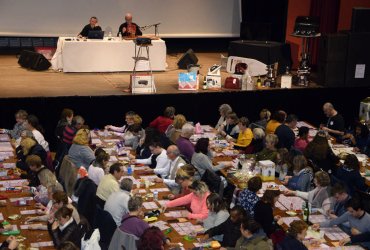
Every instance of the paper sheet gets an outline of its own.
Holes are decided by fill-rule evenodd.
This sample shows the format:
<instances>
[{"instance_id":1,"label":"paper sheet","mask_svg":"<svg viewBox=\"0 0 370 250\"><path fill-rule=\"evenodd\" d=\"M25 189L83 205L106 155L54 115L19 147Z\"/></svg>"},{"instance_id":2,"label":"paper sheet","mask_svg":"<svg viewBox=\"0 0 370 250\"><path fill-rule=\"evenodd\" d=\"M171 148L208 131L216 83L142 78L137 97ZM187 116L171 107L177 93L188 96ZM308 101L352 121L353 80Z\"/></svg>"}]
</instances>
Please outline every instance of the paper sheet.
<instances>
[{"instance_id":1,"label":"paper sheet","mask_svg":"<svg viewBox=\"0 0 370 250\"><path fill-rule=\"evenodd\" d=\"M324 232L324 233L330 240L335 241L339 241L345 238L349 237L349 235L347 234L338 227L332 227L330 228L322 228L319 230Z\"/></svg>"},{"instance_id":2,"label":"paper sheet","mask_svg":"<svg viewBox=\"0 0 370 250\"><path fill-rule=\"evenodd\" d=\"M167 224L167 222L163 221L157 221L153 223L150 223L150 226L155 226L157 227L162 231L167 229L170 228Z\"/></svg>"},{"instance_id":3,"label":"paper sheet","mask_svg":"<svg viewBox=\"0 0 370 250\"><path fill-rule=\"evenodd\" d=\"M290 223L296 220L301 220L299 217L295 216L293 217L283 217L281 218L282 222L288 226L290 225Z\"/></svg>"},{"instance_id":4,"label":"paper sheet","mask_svg":"<svg viewBox=\"0 0 370 250\"><path fill-rule=\"evenodd\" d=\"M154 202L143 202L142 206L143 205L145 209L150 210L157 209L159 208L157 204Z\"/></svg>"}]
</instances>

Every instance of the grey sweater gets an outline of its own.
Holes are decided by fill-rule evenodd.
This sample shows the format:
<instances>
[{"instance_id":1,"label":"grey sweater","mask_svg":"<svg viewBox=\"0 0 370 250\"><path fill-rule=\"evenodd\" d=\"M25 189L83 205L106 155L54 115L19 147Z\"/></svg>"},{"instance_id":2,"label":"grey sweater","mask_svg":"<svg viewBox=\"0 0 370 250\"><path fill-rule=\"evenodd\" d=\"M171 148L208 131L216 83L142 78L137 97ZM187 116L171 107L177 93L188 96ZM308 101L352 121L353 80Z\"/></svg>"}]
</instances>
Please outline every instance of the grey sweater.
<instances>
[{"instance_id":1,"label":"grey sweater","mask_svg":"<svg viewBox=\"0 0 370 250\"><path fill-rule=\"evenodd\" d=\"M191 164L198 170L195 175L195 179L199 179L199 181L207 169L214 172L222 169L226 166L223 164L222 163L215 166L214 167L209 157L206 155L202 153L194 153L191 160Z\"/></svg>"},{"instance_id":2,"label":"grey sweater","mask_svg":"<svg viewBox=\"0 0 370 250\"><path fill-rule=\"evenodd\" d=\"M320 227L331 227L335 225L344 224L342 223L349 222L350 228L355 228L361 232L361 233L370 232L370 216L369 214L365 212L365 214L360 218L356 218L352 216L348 211L341 216L332 220L330 220L320 223Z\"/></svg>"}]
</instances>

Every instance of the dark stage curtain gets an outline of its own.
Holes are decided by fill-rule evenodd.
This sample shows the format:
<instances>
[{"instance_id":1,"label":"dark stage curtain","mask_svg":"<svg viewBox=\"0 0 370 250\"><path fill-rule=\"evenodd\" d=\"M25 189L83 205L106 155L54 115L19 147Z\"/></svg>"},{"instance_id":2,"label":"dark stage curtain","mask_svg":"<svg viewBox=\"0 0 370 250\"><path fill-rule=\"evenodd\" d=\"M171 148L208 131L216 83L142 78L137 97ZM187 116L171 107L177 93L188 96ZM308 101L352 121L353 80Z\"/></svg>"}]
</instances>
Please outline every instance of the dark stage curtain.
<instances>
[{"instance_id":1,"label":"dark stage curtain","mask_svg":"<svg viewBox=\"0 0 370 250\"><path fill-rule=\"evenodd\" d=\"M337 32L337 28L339 15L340 3L341 0L311 0L310 12L310 16L315 16L320 18L320 31L322 35L328 34L329 33L333 33ZM317 64L319 56L319 39L311 39L310 43L311 63L314 68Z\"/></svg>"}]
</instances>

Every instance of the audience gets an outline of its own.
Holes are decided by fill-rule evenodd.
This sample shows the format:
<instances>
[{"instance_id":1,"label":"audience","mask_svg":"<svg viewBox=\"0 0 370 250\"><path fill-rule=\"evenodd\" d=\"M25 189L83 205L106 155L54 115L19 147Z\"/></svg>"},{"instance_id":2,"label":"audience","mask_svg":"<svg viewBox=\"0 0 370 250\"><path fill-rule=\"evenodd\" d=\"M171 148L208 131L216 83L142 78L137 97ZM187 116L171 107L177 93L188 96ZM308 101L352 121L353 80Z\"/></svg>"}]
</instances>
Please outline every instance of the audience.
<instances>
[{"instance_id":1,"label":"audience","mask_svg":"<svg viewBox=\"0 0 370 250\"><path fill-rule=\"evenodd\" d=\"M131 197L128 202L128 209L129 213L123 215L119 229L126 233L134 235L139 238L141 237L145 230L149 228L150 227L148 223L142 220L144 214L144 210L142 205L143 201L141 197Z\"/></svg>"},{"instance_id":2,"label":"audience","mask_svg":"<svg viewBox=\"0 0 370 250\"><path fill-rule=\"evenodd\" d=\"M183 155L186 161L189 162L190 162L194 153L194 145L190 142L190 138L194 133L194 126L188 123L184 124L181 130L181 134L179 138L177 139L176 144L180 151L181 155Z\"/></svg>"},{"instance_id":3,"label":"audience","mask_svg":"<svg viewBox=\"0 0 370 250\"><path fill-rule=\"evenodd\" d=\"M269 120L266 126L266 131L265 129L266 135L270 134L274 134L276 129L282 124L283 124L285 120L287 115L285 111L279 110L280 111L276 111L272 116L271 120Z\"/></svg>"},{"instance_id":4,"label":"audience","mask_svg":"<svg viewBox=\"0 0 370 250\"><path fill-rule=\"evenodd\" d=\"M26 130L31 132L33 136L34 139L43 147L46 152L49 152L49 145L47 141L45 139L42 133L44 132L43 129L39 123L39 122L38 118L34 115L28 115L26 120L24 123L25 128ZM24 130L23 133L25 132Z\"/></svg>"},{"instance_id":5,"label":"audience","mask_svg":"<svg viewBox=\"0 0 370 250\"><path fill-rule=\"evenodd\" d=\"M63 141L67 151L69 150L73 142L73 140L78 130L79 130L83 127L85 122L83 118L80 116L74 116L71 123L64 127L62 138L62 142Z\"/></svg>"},{"instance_id":6,"label":"audience","mask_svg":"<svg viewBox=\"0 0 370 250\"><path fill-rule=\"evenodd\" d=\"M284 177L290 174L288 173L293 171L291 171L291 164L290 159L291 161L291 156L289 152L286 148L280 148L279 150L278 148L277 160L275 169L275 173L276 177L279 177L279 180L282 181L286 178Z\"/></svg>"},{"instance_id":7,"label":"audience","mask_svg":"<svg viewBox=\"0 0 370 250\"><path fill-rule=\"evenodd\" d=\"M329 215L331 219L334 219L342 215L346 212L346 208L345 205L351 198L351 197L348 193L344 185L338 183L334 185L331 190L332 196L334 197L335 201L333 208L334 209L330 211Z\"/></svg>"},{"instance_id":8,"label":"audience","mask_svg":"<svg viewBox=\"0 0 370 250\"><path fill-rule=\"evenodd\" d=\"M15 117L16 123L13 128L13 129L10 130L6 129L0 129L0 133L4 133L9 134L11 138L16 140L20 138L22 134L22 132L26 129L25 127L25 123L28 116L28 113L24 110L19 110L15 113Z\"/></svg>"},{"instance_id":9,"label":"audience","mask_svg":"<svg viewBox=\"0 0 370 250\"><path fill-rule=\"evenodd\" d=\"M187 123L185 116L181 114L177 114L174 118L173 123L168 127L166 132L165 133L172 143L176 143L177 139L179 138L181 134L181 130L183 126L183 125Z\"/></svg>"},{"instance_id":10,"label":"audience","mask_svg":"<svg viewBox=\"0 0 370 250\"><path fill-rule=\"evenodd\" d=\"M238 127L239 129L239 133L236 139L231 138L230 140L235 142L234 144L234 148L239 149L245 149L251 144L253 137L253 133L251 129L249 127L249 121L247 117L241 117L239 120Z\"/></svg>"},{"instance_id":11,"label":"audience","mask_svg":"<svg viewBox=\"0 0 370 250\"><path fill-rule=\"evenodd\" d=\"M126 124L125 125L121 127L117 127L112 125L107 125L106 124L105 129L114 131L120 133L124 133L129 130L127 129L135 123L134 118L134 116L137 114L133 111L128 111L125 115L125 120Z\"/></svg>"},{"instance_id":12,"label":"audience","mask_svg":"<svg viewBox=\"0 0 370 250\"><path fill-rule=\"evenodd\" d=\"M305 150L309 142L308 138L309 132L309 128L305 126L303 126L298 129L298 137L295 139L294 146L295 149L298 150L303 153Z\"/></svg>"},{"instance_id":13,"label":"audience","mask_svg":"<svg viewBox=\"0 0 370 250\"><path fill-rule=\"evenodd\" d=\"M248 219L250 220L243 220L240 229L241 233L241 237L237 240L235 247L229 248L228 246L227 248L221 247L220 250L245 249L258 250L271 250L273 249L273 245L271 239L269 239L266 235L266 234L261 231L261 227L259 223L252 219Z\"/></svg>"},{"instance_id":14,"label":"audience","mask_svg":"<svg viewBox=\"0 0 370 250\"><path fill-rule=\"evenodd\" d=\"M284 123L277 127L275 131L275 133L278 137L278 141L277 148L285 148L289 150L291 150L294 144L295 140L295 136L294 129L296 129L296 127L298 120L297 116L296 116L292 114L288 115Z\"/></svg>"},{"instance_id":15,"label":"audience","mask_svg":"<svg viewBox=\"0 0 370 250\"><path fill-rule=\"evenodd\" d=\"M283 184L287 185L288 188L295 191L295 190L305 192L307 192L311 190L311 181L313 178L313 172L311 168L307 166L307 162L306 158L302 155L298 155L293 158L293 172L294 176L286 176L284 181Z\"/></svg>"},{"instance_id":16,"label":"audience","mask_svg":"<svg viewBox=\"0 0 370 250\"><path fill-rule=\"evenodd\" d=\"M66 108L62 110L62 111L60 119L57 124L55 131L55 134L58 140L62 142L63 140L63 134L65 127L72 124L72 119L73 121L74 114L73 110Z\"/></svg>"},{"instance_id":17,"label":"audience","mask_svg":"<svg viewBox=\"0 0 370 250\"><path fill-rule=\"evenodd\" d=\"M232 166L232 162L226 163L221 163L215 166L213 166L212 162L208 155L210 154L209 149L209 139L207 138L200 138L197 142L195 146L195 152L192 157L191 162L192 165L197 169L196 178L201 179L206 171L208 170L214 172L218 171L226 167Z\"/></svg>"},{"instance_id":18,"label":"audience","mask_svg":"<svg viewBox=\"0 0 370 250\"><path fill-rule=\"evenodd\" d=\"M73 243L78 247L82 246L81 245L82 232L76 222L72 216L72 210L64 206L56 210L55 217L55 221L48 224L48 230L51 237L53 241L55 247L59 247L63 243L69 241Z\"/></svg>"},{"instance_id":19,"label":"audience","mask_svg":"<svg viewBox=\"0 0 370 250\"><path fill-rule=\"evenodd\" d=\"M37 142L35 139L26 137L21 140L20 144L16 149L17 160L16 165L19 168L25 171L29 171L29 167L26 162L27 157L31 155L35 155L39 156L42 161L43 165L46 166L46 162L47 154L43 147L39 144Z\"/></svg>"},{"instance_id":20,"label":"audience","mask_svg":"<svg viewBox=\"0 0 370 250\"><path fill-rule=\"evenodd\" d=\"M307 250L307 247L303 244L303 240L304 240L307 234L308 226L304 221L298 220L294 220L296 221L291 222L288 229L287 234L287 235L283 241L279 246L278 249L285 250L293 250L291 249L298 250Z\"/></svg>"},{"instance_id":21,"label":"audience","mask_svg":"<svg viewBox=\"0 0 370 250\"><path fill-rule=\"evenodd\" d=\"M160 229L157 227L153 226L151 227L146 229L142 235L138 244L138 250L161 250L165 249L165 243L166 239L164 235Z\"/></svg>"},{"instance_id":22,"label":"audience","mask_svg":"<svg viewBox=\"0 0 370 250\"><path fill-rule=\"evenodd\" d=\"M255 154L263 150L264 146L265 133L263 129L259 128L254 128L253 131L253 138L251 144L247 147L245 152L248 154Z\"/></svg>"},{"instance_id":23,"label":"audience","mask_svg":"<svg viewBox=\"0 0 370 250\"><path fill-rule=\"evenodd\" d=\"M206 239L211 238L218 235L223 235L222 240L220 240L220 243L222 247L235 247L237 240L241 237L241 233L240 229L242 221L248 218L248 217L243 208L239 206L234 206L230 211L230 215L228 219L224 222L219 225L209 229L205 232L204 238Z\"/></svg>"},{"instance_id":24,"label":"audience","mask_svg":"<svg viewBox=\"0 0 370 250\"><path fill-rule=\"evenodd\" d=\"M276 189L267 189L261 199L255 204L254 209L254 218L261 226L266 235L270 237L271 234L275 232L277 226L275 222L276 221L277 221L282 217L278 216L274 217L273 212L273 210L278 199L280 194L280 190Z\"/></svg>"},{"instance_id":25,"label":"audience","mask_svg":"<svg viewBox=\"0 0 370 250\"><path fill-rule=\"evenodd\" d=\"M167 202L163 209L164 212L168 208L181 206L190 205L191 212L183 212L183 217L187 217L189 219L194 219L203 220L208 217L208 212L206 200L210 193L209 192L208 187L204 182L195 180L188 188L193 192L189 194L171 201Z\"/></svg>"},{"instance_id":26,"label":"audience","mask_svg":"<svg viewBox=\"0 0 370 250\"><path fill-rule=\"evenodd\" d=\"M95 184L98 185L105 174L106 171L105 170L110 158L110 155L103 150L99 153L95 152L95 159L88 169L89 178L94 181Z\"/></svg>"},{"instance_id":27,"label":"audience","mask_svg":"<svg viewBox=\"0 0 370 250\"><path fill-rule=\"evenodd\" d=\"M262 188L262 179L258 176L256 176L249 179L247 184L247 188L242 191L239 196L238 201L238 205L239 205L244 208L244 209L250 217L254 217L254 208L257 202L260 200L256 193Z\"/></svg>"},{"instance_id":28,"label":"audience","mask_svg":"<svg viewBox=\"0 0 370 250\"><path fill-rule=\"evenodd\" d=\"M320 129L321 129L328 133L332 136L338 139L340 139L344 134L345 129L345 125L344 118L335 110L333 105L330 103L325 103L323 106L323 110L324 114L328 117L328 119L326 123L320 125Z\"/></svg>"},{"instance_id":29,"label":"audience","mask_svg":"<svg viewBox=\"0 0 370 250\"><path fill-rule=\"evenodd\" d=\"M130 194L133 187L133 182L131 179L127 178L123 178L120 184L120 190L112 193L113 194L110 194L104 206L104 210L108 212L112 215L112 217L118 226L120 226L123 215L128 213L129 212L128 207L128 202L130 198Z\"/></svg>"},{"instance_id":30,"label":"audience","mask_svg":"<svg viewBox=\"0 0 370 250\"><path fill-rule=\"evenodd\" d=\"M343 136L343 143L346 143L356 148L355 149L355 150L362 153L366 153L367 149L368 149L370 144L369 129L367 126L357 121L354 127L354 131L352 133L348 133Z\"/></svg>"},{"instance_id":31,"label":"audience","mask_svg":"<svg viewBox=\"0 0 370 250\"><path fill-rule=\"evenodd\" d=\"M232 112L232 109L230 105L228 104L222 104L219 108L220 117L215 127L217 130L220 126L221 128L221 125L225 125L227 115Z\"/></svg>"},{"instance_id":32,"label":"audience","mask_svg":"<svg viewBox=\"0 0 370 250\"><path fill-rule=\"evenodd\" d=\"M191 191L189 188L193 181L193 178L195 174L196 170L192 165L188 164L182 167L178 170L176 174L175 181L180 187L179 193L177 194L173 193L168 195L168 199L172 200L175 199L179 198L191 193ZM190 210L190 206L188 206L189 211Z\"/></svg>"},{"instance_id":33,"label":"audience","mask_svg":"<svg viewBox=\"0 0 370 250\"><path fill-rule=\"evenodd\" d=\"M70 159L75 165L78 168L82 166L86 168L88 171L88 169L91 164L95 159L95 156L93 151L90 147L89 145L90 141L90 131L87 129L81 129L79 130L78 130L73 140L73 143L70 148L68 152L68 155Z\"/></svg>"},{"instance_id":34,"label":"audience","mask_svg":"<svg viewBox=\"0 0 370 250\"><path fill-rule=\"evenodd\" d=\"M269 121L271 116L271 112L267 109L262 109L259 114L260 120L252 123L251 122L250 127L253 131L256 128L261 128L259 129L265 130L268 122Z\"/></svg>"},{"instance_id":35,"label":"audience","mask_svg":"<svg viewBox=\"0 0 370 250\"><path fill-rule=\"evenodd\" d=\"M38 186L43 184L44 188L46 188L50 185L56 183L56 178L54 174L47 168L43 165L41 158L37 155L29 155L26 159L26 163L30 170L29 175L29 186L34 187L38 187Z\"/></svg>"},{"instance_id":36,"label":"audience","mask_svg":"<svg viewBox=\"0 0 370 250\"><path fill-rule=\"evenodd\" d=\"M123 175L123 168L122 170L123 165L120 163L115 163L110 167L109 172L109 174L105 175L101 180L98 186L96 195L97 200L97 204L103 209L106 201L112 193L119 191L120 187L119 186L119 181Z\"/></svg>"},{"instance_id":37,"label":"audience","mask_svg":"<svg viewBox=\"0 0 370 250\"><path fill-rule=\"evenodd\" d=\"M298 190L296 191L286 190L284 195L291 195L300 197L307 201L312 207L312 209L319 210L324 214L328 214L333 204L333 202L330 197L331 197L330 178L327 172L321 171L316 172L313 180L316 187L312 190L307 192Z\"/></svg>"},{"instance_id":38,"label":"audience","mask_svg":"<svg viewBox=\"0 0 370 250\"><path fill-rule=\"evenodd\" d=\"M218 133L222 136L226 138L228 140L237 139L239 132L239 125L238 127L239 120L236 114L232 112L227 115L225 125L221 125L218 129Z\"/></svg>"},{"instance_id":39,"label":"audience","mask_svg":"<svg viewBox=\"0 0 370 250\"><path fill-rule=\"evenodd\" d=\"M261 150L262 151L256 153L256 159L257 161L268 160L275 162L277 161L277 150L276 146L278 142L278 137L274 134L267 134L265 138L265 148Z\"/></svg>"},{"instance_id":40,"label":"audience","mask_svg":"<svg viewBox=\"0 0 370 250\"><path fill-rule=\"evenodd\" d=\"M167 129L173 122L173 121L175 114L175 108L171 106L167 107L166 107L164 111L163 116L159 116L149 124L149 126L158 130L159 132L164 133L165 133Z\"/></svg>"},{"instance_id":41,"label":"audience","mask_svg":"<svg viewBox=\"0 0 370 250\"><path fill-rule=\"evenodd\" d=\"M336 174L335 172L335 177L346 186L350 195L352 196L356 193L354 192L357 191L367 192L367 191L369 187L366 185L365 180L361 175L360 172L360 164L356 155L352 154L350 154L346 156L343 166L337 169Z\"/></svg>"}]
</instances>

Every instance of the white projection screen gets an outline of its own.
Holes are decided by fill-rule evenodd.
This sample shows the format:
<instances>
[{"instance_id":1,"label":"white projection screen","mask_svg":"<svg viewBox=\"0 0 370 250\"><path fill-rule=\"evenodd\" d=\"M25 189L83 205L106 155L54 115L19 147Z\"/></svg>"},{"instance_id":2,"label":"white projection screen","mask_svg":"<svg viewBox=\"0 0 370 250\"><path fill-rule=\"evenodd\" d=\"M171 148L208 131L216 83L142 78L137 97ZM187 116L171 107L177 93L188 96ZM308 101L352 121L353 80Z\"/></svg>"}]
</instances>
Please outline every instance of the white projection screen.
<instances>
[{"instance_id":1,"label":"white projection screen","mask_svg":"<svg viewBox=\"0 0 370 250\"><path fill-rule=\"evenodd\" d=\"M16 36L47 37L70 36L78 34L91 16L98 16L100 26L107 32L111 31L115 35L120 24L124 22L124 13L129 12L133 13L134 21L140 26L161 23L159 30L160 36L177 38L184 37L238 37L240 32L240 0L0 0L0 36ZM150 28L143 34L154 34L154 28Z\"/></svg>"}]
</instances>

